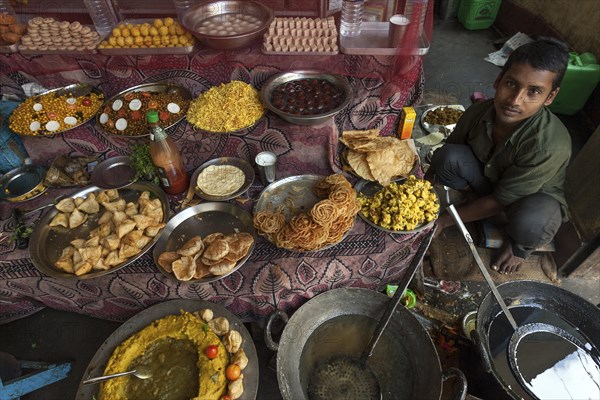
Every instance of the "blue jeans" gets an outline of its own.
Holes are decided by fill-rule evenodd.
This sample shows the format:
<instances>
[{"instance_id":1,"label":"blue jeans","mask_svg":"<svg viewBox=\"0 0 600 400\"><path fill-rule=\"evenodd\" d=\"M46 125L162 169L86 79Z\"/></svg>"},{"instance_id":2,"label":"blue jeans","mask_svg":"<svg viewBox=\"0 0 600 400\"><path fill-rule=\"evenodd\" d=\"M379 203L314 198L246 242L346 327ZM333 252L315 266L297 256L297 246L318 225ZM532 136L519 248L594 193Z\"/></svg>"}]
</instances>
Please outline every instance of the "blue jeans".
<instances>
[{"instance_id":1,"label":"blue jeans","mask_svg":"<svg viewBox=\"0 0 600 400\"><path fill-rule=\"evenodd\" d=\"M513 254L518 257L526 258L539 246L550 242L562 224L562 218L559 201L548 195L540 192L524 197L508 206L505 211L507 222L506 230L512 244ZM469 146L457 144L447 144L434 152L428 175L433 174L435 183L440 183L457 190L471 190L480 197L491 194L494 188L493 184L483 173L484 166L476 157Z\"/></svg>"}]
</instances>

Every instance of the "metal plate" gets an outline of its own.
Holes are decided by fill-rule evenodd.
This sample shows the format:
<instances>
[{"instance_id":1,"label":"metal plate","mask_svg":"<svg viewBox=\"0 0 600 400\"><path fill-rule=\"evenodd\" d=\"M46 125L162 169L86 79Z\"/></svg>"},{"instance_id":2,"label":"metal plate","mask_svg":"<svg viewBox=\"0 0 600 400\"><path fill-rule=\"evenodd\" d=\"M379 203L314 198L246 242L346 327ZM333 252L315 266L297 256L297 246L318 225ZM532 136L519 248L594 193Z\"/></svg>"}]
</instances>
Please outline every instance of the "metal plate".
<instances>
[{"instance_id":1,"label":"metal plate","mask_svg":"<svg viewBox=\"0 0 600 400\"><path fill-rule=\"evenodd\" d=\"M132 263L148 251L158 239L158 234L144 247L140 253L128 259L123 263L105 271L95 271L79 276L61 271L55 268L53 264L60 256L63 248L67 247L72 240L79 238L87 238L90 232L98 226L97 222L103 211L90 216L84 224L74 229L70 229L62 227L50 227L49 224L52 219L59 211L55 208L50 208L35 225L30 241L29 250L30 257L34 265L40 272L56 278L77 279L89 279L108 274L116 271ZM163 222L167 222L169 215L169 201L167 196L158 186L145 182L137 182L119 190L119 195L128 202L137 200L142 191L149 191L152 197L160 198L163 206ZM91 186L65 197L85 197L90 193L99 193L102 189L95 186Z\"/></svg>"},{"instance_id":2,"label":"metal plate","mask_svg":"<svg viewBox=\"0 0 600 400\"><path fill-rule=\"evenodd\" d=\"M327 73L322 71L308 70L299 70L279 73L270 78L262 87L260 95L263 103L268 109L285 120L291 123L301 125L315 125L323 123L343 110L350 102L353 96L353 91L346 77L340 75ZM296 115L285 112L275 107L271 101L272 94L274 89L282 84L301 79L313 79L326 80L340 89L344 91L344 97L339 105L332 110L322 114L310 115Z\"/></svg>"},{"instance_id":3,"label":"metal plate","mask_svg":"<svg viewBox=\"0 0 600 400\"><path fill-rule=\"evenodd\" d=\"M47 191L48 187L43 184L46 172L44 168L40 166L30 165L24 165L8 172L0 177L0 198L12 202L18 202L30 200L35 198Z\"/></svg>"},{"instance_id":4,"label":"metal plate","mask_svg":"<svg viewBox=\"0 0 600 400\"><path fill-rule=\"evenodd\" d=\"M56 88L37 95L30 96L40 98L47 96L55 96L70 95L77 97L85 96L91 93L95 93L104 97L104 93L97 87L82 83L77 83L69 85L60 88ZM93 112L89 118L76 125L74 125L67 129L47 134L28 134L22 136L35 137L54 137L55 135L64 133L76 128L90 121L98 111L102 108L102 104L100 104L97 109ZM18 110L20 106L16 107L9 118L12 118L16 110ZM17 134L22 135L16 132L14 132Z\"/></svg>"},{"instance_id":5,"label":"metal plate","mask_svg":"<svg viewBox=\"0 0 600 400\"><path fill-rule=\"evenodd\" d=\"M357 174L354 170L350 164L347 159L347 154L349 149L345 145L340 145L341 152L340 153L340 160L343 165L343 170L348 172L357 177L361 179L365 179L365 178ZM420 162L419 161L419 157L417 156L415 161L414 166L407 176L400 176L400 175L392 177L391 181L400 181L405 179L409 176L415 174L419 167Z\"/></svg>"},{"instance_id":6,"label":"metal plate","mask_svg":"<svg viewBox=\"0 0 600 400\"><path fill-rule=\"evenodd\" d=\"M464 106L460 105L441 105L433 107L427 109L422 113L420 121L421 121L421 124L426 131L430 133L437 131L435 128L441 125L433 125L426 122L425 121L427 114L437 109L442 108L450 108L460 110L464 112L465 110ZM451 133L455 129L456 124L450 124L445 126L447 134Z\"/></svg>"},{"instance_id":7,"label":"metal plate","mask_svg":"<svg viewBox=\"0 0 600 400\"><path fill-rule=\"evenodd\" d=\"M168 83L148 83L134 86L120 92L105 101L101 108L102 109L107 106L112 104L116 99L123 99L124 96L130 93L147 92L161 93L166 92L176 93L177 94L184 99L190 101L192 100L192 94L188 89L176 84ZM103 126L99 120L102 113L98 112L96 116L96 126L104 132L108 134L123 137L130 137L134 138L145 137L149 137L149 130L145 133L137 135L118 134L106 131L102 128ZM184 119L187 111L182 109L181 116L170 125L163 127L163 129L168 129L174 126ZM125 103L122 107L126 107Z\"/></svg>"},{"instance_id":8,"label":"metal plate","mask_svg":"<svg viewBox=\"0 0 600 400\"><path fill-rule=\"evenodd\" d=\"M158 257L164 252L177 250L190 238L198 235L203 238L209 234L219 232L225 234L244 232L251 234L255 240L245 257L238 261L235 267L228 274L217 276L210 275L199 279L186 281L190 283L205 283L217 281L229 275L239 269L249 258L254 248L257 235L252 218L249 213L231 204L214 202L200 204L186 209L174 216L163 230L153 250L153 256L156 266L163 274L176 280L178 279L171 273L166 272L158 263Z\"/></svg>"},{"instance_id":9,"label":"metal plate","mask_svg":"<svg viewBox=\"0 0 600 400\"><path fill-rule=\"evenodd\" d=\"M98 53L105 55L122 55L127 56L150 55L183 55L192 53L194 49L194 46L184 46L182 47L167 47L145 48L98 48Z\"/></svg>"},{"instance_id":10,"label":"metal plate","mask_svg":"<svg viewBox=\"0 0 600 400\"><path fill-rule=\"evenodd\" d=\"M439 215L439 211L435 218L431 221L417 226L415 229L409 230L392 230L384 228L376 224L372 221L363 215L361 210L358 214L365 222L374 227L380 230L393 234L410 234L419 232L429 228L434 224L437 219ZM359 194L361 193L366 196L371 197L376 193L383 188L379 183L366 180L362 179L355 184L355 189ZM436 192L432 189L431 191L438 197ZM439 197L438 200L439 203Z\"/></svg>"},{"instance_id":11,"label":"metal plate","mask_svg":"<svg viewBox=\"0 0 600 400\"><path fill-rule=\"evenodd\" d=\"M255 177L255 172L252 166L246 161L240 158L230 157L223 157L207 161L198 168L196 170L192 176L190 183L193 187L194 192L200 197L206 200L213 201L225 201L239 196L247 191L254 181ZM201 171L212 165L229 165L234 166L242 170L245 176L245 180L241 187L238 190L231 194L226 196L215 196L204 193L197 185L197 181Z\"/></svg>"},{"instance_id":12,"label":"metal plate","mask_svg":"<svg viewBox=\"0 0 600 400\"><path fill-rule=\"evenodd\" d=\"M135 180L136 171L132 164L131 160L129 156L119 156L106 159L95 167L92 172L91 180L93 184L100 188L107 189L117 189L126 186Z\"/></svg>"},{"instance_id":13,"label":"metal plate","mask_svg":"<svg viewBox=\"0 0 600 400\"><path fill-rule=\"evenodd\" d=\"M233 314L221 305L203 300L191 300L181 299L162 302L140 312L128 320L115 330L107 340L101 345L88 365L82 377L82 381L89 378L103 375L106 366L116 347L129 337L151 324L156 320L169 315L179 315L180 311L195 312L209 307L213 312L215 317L224 317L229 320L230 328L239 332L243 339L242 347L249 360L247 367L243 370L244 378L244 391L239 400L255 400L258 391L259 373L259 365L256 350L252 338L243 323ZM76 400L87 400L98 398L99 385L84 385L80 384L76 396Z\"/></svg>"},{"instance_id":14,"label":"metal plate","mask_svg":"<svg viewBox=\"0 0 600 400\"><path fill-rule=\"evenodd\" d=\"M326 177L318 175L300 175L285 178L272 183L262 191L254 207L254 214L264 210L274 211L276 210L283 213L287 222L293 216L303 212L309 212L316 203L323 200L314 194L314 185ZM304 252L308 253L328 249L338 244L339 242L328 245L318 249L309 251L298 249L294 249L295 252ZM346 232L340 241L344 239L348 232Z\"/></svg>"}]
</instances>

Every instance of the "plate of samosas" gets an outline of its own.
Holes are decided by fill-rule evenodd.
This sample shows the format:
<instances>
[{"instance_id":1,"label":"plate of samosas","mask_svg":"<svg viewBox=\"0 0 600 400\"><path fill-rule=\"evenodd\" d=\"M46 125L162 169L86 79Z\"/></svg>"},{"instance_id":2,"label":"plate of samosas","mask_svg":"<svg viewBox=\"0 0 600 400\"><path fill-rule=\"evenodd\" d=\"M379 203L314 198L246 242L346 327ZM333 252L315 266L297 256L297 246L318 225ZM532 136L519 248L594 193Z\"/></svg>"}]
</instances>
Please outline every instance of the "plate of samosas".
<instances>
[{"instance_id":1,"label":"plate of samosas","mask_svg":"<svg viewBox=\"0 0 600 400\"><path fill-rule=\"evenodd\" d=\"M198 283L213 282L231 274L243 265L250 256L254 247L257 235L250 214L241 208L228 203L213 202L200 204L188 208L174 216L169 222L160 236L153 251L154 262L162 273L180 281Z\"/></svg>"},{"instance_id":2,"label":"plate of samosas","mask_svg":"<svg viewBox=\"0 0 600 400\"><path fill-rule=\"evenodd\" d=\"M88 187L61 200L36 223L30 240L29 251L33 264L43 273L54 277L84 279L93 278L113 272L135 261L150 249L157 240L169 217L169 202L165 193L157 186L144 182L137 182L120 189L103 190L95 186Z\"/></svg>"}]
</instances>

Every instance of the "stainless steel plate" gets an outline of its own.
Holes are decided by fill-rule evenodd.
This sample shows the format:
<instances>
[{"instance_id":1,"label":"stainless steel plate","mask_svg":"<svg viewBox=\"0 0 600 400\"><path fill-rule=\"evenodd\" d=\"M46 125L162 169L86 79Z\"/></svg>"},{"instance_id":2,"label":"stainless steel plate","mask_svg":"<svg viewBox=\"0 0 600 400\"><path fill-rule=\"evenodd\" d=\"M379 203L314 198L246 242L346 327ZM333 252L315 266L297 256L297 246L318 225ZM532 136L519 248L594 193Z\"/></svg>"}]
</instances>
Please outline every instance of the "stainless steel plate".
<instances>
[{"instance_id":1,"label":"stainless steel plate","mask_svg":"<svg viewBox=\"0 0 600 400\"><path fill-rule=\"evenodd\" d=\"M356 173L350 164L347 159L348 149L345 145L340 145L340 160L344 167L344 171L346 171L359 178L365 179ZM419 167L419 158L417 157L413 168L407 176L396 176L392 177L391 181L400 181L405 179L409 176L415 174Z\"/></svg>"},{"instance_id":2,"label":"stainless steel plate","mask_svg":"<svg viewBox=\"0 0 600 400\"><path fill-rule=\"evenodd\" d=\"M246 161L240 158L230 157L223 157L207 161L198 168L196 170L192 176L190 183L193 187L194 192L200 197L206 200L213 201L225 201L239 196L247 191L254 181L255 177L255 172L252 166ZM199 176L202 170L212 165L229 165L237 167L243 171L245 178L243 185L236 191L230 195L224 196L215 196L205 193L198 187L197 182Z\"/></svg>"},{"instance_id":3,"label":"stainless steel plate","mask_svg":"<svg viewBox=\"0 0 600 400\"><path fill-rule=\"evenodd\" d=\"M43 184L46 172L44 168L40 166L30 165L24 165L8 172L0 177L0 198L12 202L19 202L34 199L47 191L48 187Z\"/></svg>"},{"instance_id":4,"label":"stainless steel plate","mask_svg":"<svg viewBox=\"0 0 600 400\"><path fill-rule=\"evenodd\" d=\"M251 336L242 322L224 307L218 304L202 300L191 300L181 299L159 303L140 312L128 320L113 332L99 348L88 365L82 377L82 381L89 378L103 375L107 364L117 346L134 334L140 331L157 320L169 315L179 315L181 310L194 312L207 308L211 309L216 317L224 317L229 320L230 328L239 332L243 338L242 347L249 360L247 367L243 370L244 378L244 391L239 400L255 400L257 395L259 378L259 367L256 349ZM76 396L76 400L87 400L98 398L98 385L84 385L80 384Z\"/></svg>"},{"instance_id":5,"label":"stainless steel plate","mask_svg":"<svg viewBox=\"0 0 600 400\"><path fill-rule=\"evenodd\" d=\"M85 96L94 93L100 96L104 96L104 93L97 87L82 83L75 83L60 88L56 88L34 96L40 98L48 96L58 96L69 95L77 98L78 97ZM78 127L86 123L92 119L96 113L102 106L102 104L100 104L97 109L93 112L89 118L78 124L70 126L68 129L54 132L26 135L24 136L43 137L53 137L58 134L62 134ZM16 107L11 114L10 118L12 118L15 112L20 107Z\"/></svg>"},{"instance_id":6,"label":"stainless steel plate","mask_svg":"<svg viewBox=\"0 0 600 400\"><path fill-rule=\"evenodd\" d=\"M262 191L254 207L254 214L262 210L279 211L283 213L287 222L292 217L300 213L310 211L313 206L322 199L314 194L314 186L325 177L318 175L300 175L286 178L273 182ZM316 250L311 251L294 249L294 251L301 252L308 252L321 251L333 247L340 242L328 245ZM347 231L342 239L346 237Z\"/></svg>"},{"instance_id":7,"label":"stainless steel plate","mask_svg":"<svg viewBox=\"0 0 600 400\"><path fill-rule=\"evenodd\" d=\"M148 251L158 239L158 235L153 238L143 249L139 254L128 259L123 263L105 271L95 271L79 276L61 271L54 267L54 263L60 256L63 248L67 247L72 240L79 238L87 238L90 232L98 226L97 221L100 217L102 212L89 216L87 221L82 225L74 229L70 229L62 227L50 227L49 223L59 211L53 207L43 215L41 219L35 226L30 239L29 250L30 257L33 263L40 272L53 277L71 279L89 279L108 274L118 270L132 263ZM163 222L167 222L169 215L169 201L167 196L158 186L145 182L137 182L119 190L119 195L128 202L137 200L142 191L149 191L152 197L160 198L163 206ZM67 196L72 198L85 197L89 194L101 192L102 188L91 186Z\"/></svg>"},{"instance_id":8,"label":"stainless steel plate","mask_svg":"<svg viewBox=\"0 0 600 400\"><path fill-rule=\"evenodd\" d=\"M240 208L228 203L210 202L212 203L204 203L188 208L174 216L163 230L153 250L153 258L158 269L167 276L177 280L173 274L165 271L158 263L158 257L164 252L177 250L190 238L198 235L203 238L209 234L219 232L225 234L244 232L251 234L256 241L257 234L254 228L252 218L249 213ZM245 257L238 261L234 269L225 275L215 276L211 275L195 280L187 281L191 283L203 283L214 282L227 276L240 268L250 256L256 243L253 243Z\"/></svg>"},{"instance_id":9,"label":"stainless steel plate","mask_svg":"<svg viewBox=\"0 0 600 400\"><path fill-rule=\"evenodd\" d=\"M178 85L170 83L148 83L134 86L118 93L105 101L101 108L111 105L118 99L124 100L123 97L131 93L141 93L145 92L156 93L162 93L167 92L176 94L185 100L192 101L192 94L188 89ZM103 129L103 125L100 121L101 112L98 112L96 116L96 126L98 127L108 134L124 137L145 137L149 136L149 131L142 134L132 135L127 135L127 128L122 135L109 132ZM187 110L182 108L181 116L168 126L163 127L164 129L168 129L180 122L185 117ZM123 109L127 107L127 101L124 101ZM144 110L143 106L140 110ZM145 115L142 116L145 120Z\"/></svg>"},{"instance_id":10,"label":"stainless steel plate","mask_svg":"<svg viewBox=\"0 0 600 400\"><path fill-rule=\"evenodd\" d=\"M365 222L374 227L380 230L393 234L407 234L416 233L431 227L435 222L439 213L432 221L418 225L415 229L409 230L392 230L384 228L376 224L372 221L363 215L361 210L358 214ZM378 183L365 180L361 179L355 186L357 193L362 194L366 196L371 197L376 193L384 187ZM432 191L437 197L437 193L432 189Z\"/></svg>"},{"instance_id":11,"label":"stainless steel plate","mask_svg":"<svg viewBox=\"0 0 600 400\"><path fill-rule=\"evenodd\" d=\"M421 124L427 132L431 133L436 131L435 127L440 125L435 125L425 122L425 119L428 113L440 108L450 108L459 110L464 112L465 110L464 106L460 105L441 105L439 106L431 107L424 111L420 118ZM456 124L451 124L443 126L446 128L446 132L450 133L455 129Z\"/></svg>"},{"instance_id":12,"label":"stainless steel plate","mask_svg":"<svg viewBox=\"0 0 600 400\"><path fill-rule=\"evenodd\" d=\"M310 70L299 70L294 71L279 73L270 78L262 87L261 92L261 99L264 105L271 111L279 116L283 119L294 124L305 125L316 125L324 122L338 113L347 106L353 97L353 91L346 77L341 75L326 73L326 72ZM340 104L334 109L325 113L313 115L296 115L285 112L277 108L273 105L271 100L274 89L280 85L288 82L302 79L315 79L326 80L344 91L344 96Z\"/></svg>"},{"instance_id":13,"label":"stainless steel plate","mask_svg":"<svg viewBox=\"0 0 600 400\"><path fill-rule=\"evenodd\" d=\"M129 156L120 156L107 159L99 164L93 169L91 179L92 183L98 187L104 189L117 189L126 186L135 180L136 171L132 164L131 160Z\"/></svg>"},{"instance_id":14,"label":"stainless steel plate","mask_svg":"<svg viewBox=\"0 0 600 400\"><path fill-rule=\"evenodd\" d=\"M105 55L121 55L128 56L151 55L172 55L189 54L193 52L195 46L184 46L182 47L167 47L145 48L98 48L98 53Z\"/></svg>"}]
</instances>

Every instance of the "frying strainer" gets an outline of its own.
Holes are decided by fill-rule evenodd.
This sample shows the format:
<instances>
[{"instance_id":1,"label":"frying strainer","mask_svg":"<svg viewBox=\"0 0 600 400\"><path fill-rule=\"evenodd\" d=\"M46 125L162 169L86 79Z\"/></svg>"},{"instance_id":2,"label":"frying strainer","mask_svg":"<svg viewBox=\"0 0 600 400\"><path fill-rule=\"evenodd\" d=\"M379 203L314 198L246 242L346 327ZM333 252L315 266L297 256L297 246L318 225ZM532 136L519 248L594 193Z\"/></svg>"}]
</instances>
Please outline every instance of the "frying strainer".
<instances>
[{"instance_id":1,"label":"frying strainer","mask_svg":"<svg viewBox=\"0 0 600 400\"><path fill-rule=\"evenodd\" d=\"M339 399L376 400L382 397L378 381L376 376L366 363L373 353L375 347L401 301L403 294L413 277L435 233L436 225L421 242L417 251L398 286L397 290L384 311L367 346L359 358L346 355L335 356L318 363L313 370L309 379L308 393L310 400L333 399Z\"/></svg>"}]
</instances>

